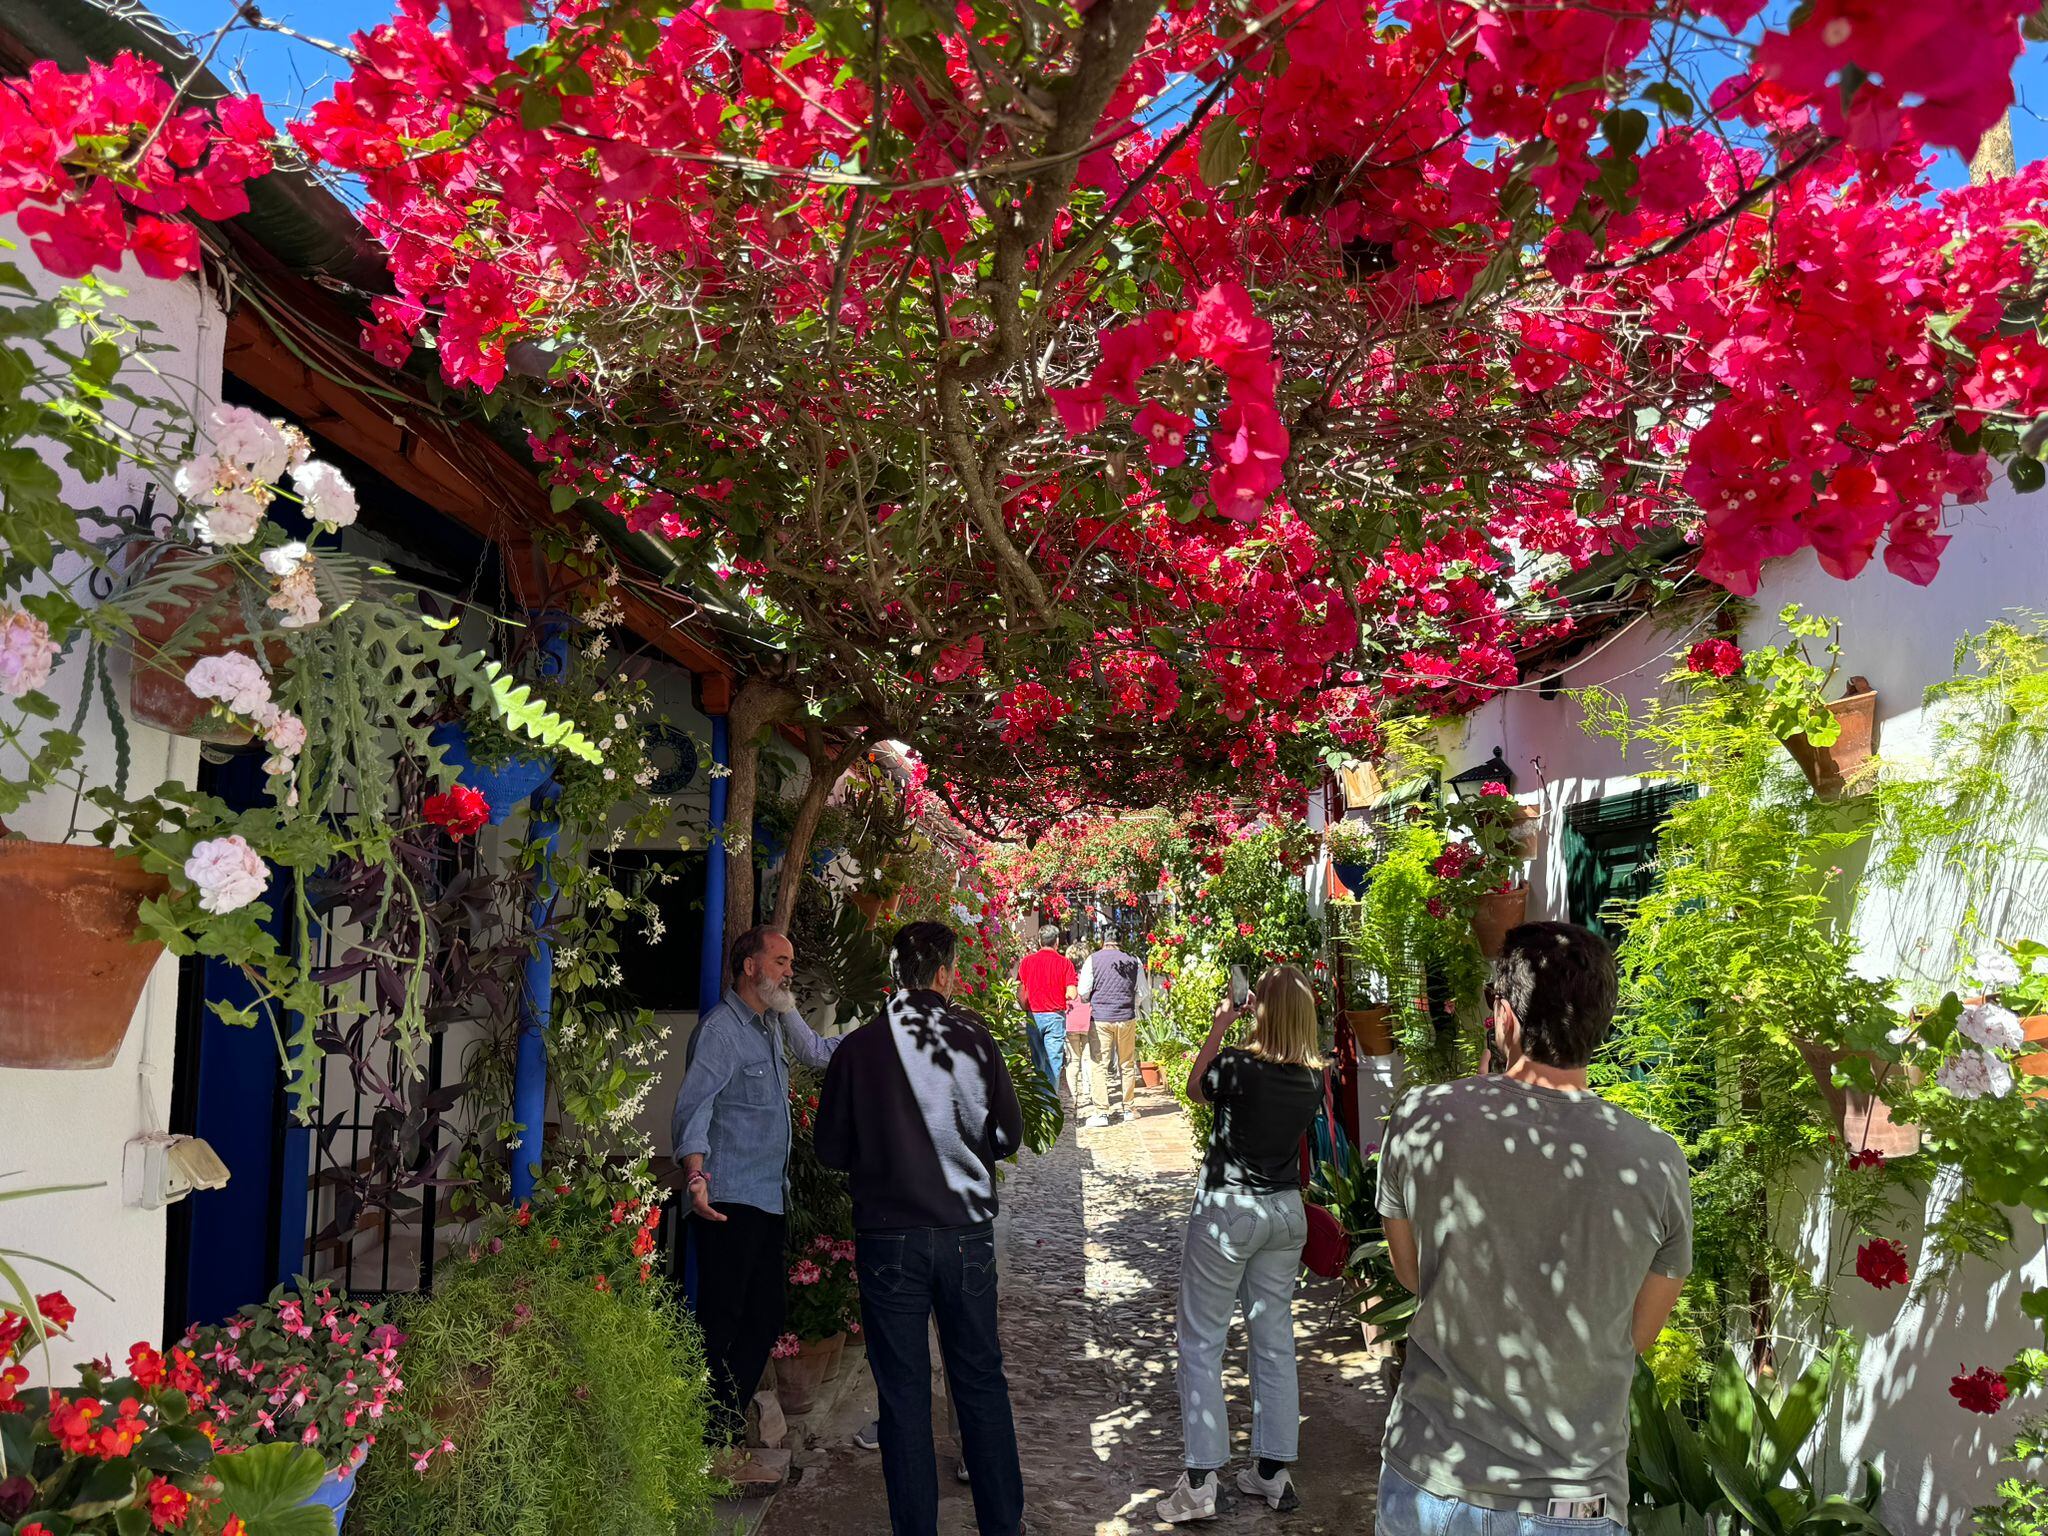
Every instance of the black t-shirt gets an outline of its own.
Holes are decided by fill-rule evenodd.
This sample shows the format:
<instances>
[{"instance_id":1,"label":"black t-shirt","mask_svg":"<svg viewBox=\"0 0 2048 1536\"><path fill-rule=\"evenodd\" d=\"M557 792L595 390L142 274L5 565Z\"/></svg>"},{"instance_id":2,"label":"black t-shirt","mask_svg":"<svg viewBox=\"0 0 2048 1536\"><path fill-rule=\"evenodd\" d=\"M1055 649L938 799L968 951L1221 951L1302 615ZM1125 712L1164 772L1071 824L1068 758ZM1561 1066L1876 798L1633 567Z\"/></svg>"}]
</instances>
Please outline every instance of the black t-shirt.
<instances>
[{"instance_id":1,"label":"black t-shirt","mask_svg":"<svg viewBox=\"0 0 2048 1536\"><path fill-rule=\"evenodd\" d=\"M1246 1050L1225 1047L1210 1063L1201 1084L1216 1113L1203 1167L1203 1189L1211 1191L1228 1188L1271 1194L1300 1187L1299 1144L1322 1102L1321 1080L1316 1071L1303 1065L1273 1062Z\"/></svg>"}]
</instances>

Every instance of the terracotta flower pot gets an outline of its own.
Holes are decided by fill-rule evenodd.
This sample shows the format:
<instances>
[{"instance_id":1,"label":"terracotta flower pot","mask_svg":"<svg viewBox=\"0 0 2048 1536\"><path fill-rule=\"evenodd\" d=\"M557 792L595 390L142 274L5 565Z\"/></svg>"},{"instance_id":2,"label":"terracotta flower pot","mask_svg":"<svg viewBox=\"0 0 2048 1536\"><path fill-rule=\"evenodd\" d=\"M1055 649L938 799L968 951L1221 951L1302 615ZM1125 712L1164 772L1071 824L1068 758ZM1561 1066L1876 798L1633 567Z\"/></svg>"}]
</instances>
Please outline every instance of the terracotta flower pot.
<instances>
[{"instance_id":1,"label":"terracotta flower pot","mask_svg":"<svg viewBox=\"0 0 2048 1536\"><path fill-rule=\"evenodd\" d=\"M160 941L135 941L139 904L168 890L167 878L146 872L135 858L109 849L6 840L0 846L0 980L0 1068L93 1069L112 1065L128 1030L143 986L163 947Z\"/></svg>"},{"instance_id":2,"label":"terracotta flower pot","mask_svg":"<svg viewBox=\"0 0 2048 1536\"><path fill-rule=\"evenodd\" d=\"M231 559L212 560L196 552L173 550L162 555L151 568L151 578L176 573L180 596L157 606L158 618L147 612L138 615L129 684L129 713L138 721L179 736L235 747L252 740L252 732L210 712L213 704L190 693L183 680L191 664L203 656L219 655L238 649L254 655L255 648L233 589L239 575ZM159 660L158 655L202 607L215 615L211 626ZM274 637L264 644L266 655L273 669L289 659L289 647Z\"/></svg>"},{"instance_id":3,"label":"terracotta flower pot","mask_svg":"<svg viewBox=\"0 0 2048 1536\"><path fill-rule=\"evenodd\" d=\"M1345 1011L1344 1018L1357 1042L1360 1055L1370 1057L1385 1057L1393 1054L1396 1049L1391 1023L1391 1009L1383 1004L1372 1008Z\"/></svg>"},{"instance_id":4,"label":"terracotta flower pot","mask_svg":"<svg viewBox=\"0 0 2048 1536\"><path fill-rule=\"evenodd\" d=\"M1148 1088L1160 1088L1163 1084L1163 1070L1158 1062L1140 1062L1139 1068L1142 1084Z\"/></svg>"},{"instance_id":5,"label":"terracotta flower pot","mask_svg":"<svg viewBox=\"0 0 2048 1536\"><path fill-rule=\"evenodd\" d=\"M2028 1078L2048 1079L2048 1015L2034 1015L2021 1020L2025 1041L2040 1048L2016 1058L2015 1069L2018 1074ZM2024 1088L2029 1098L2048 1098L2048 1081Z\"/></svg>"},{"instance_id":6,"label":"terracotta flower pot","mask_svg":"<svg viewBox=\"0 0 2048 1536\"><path fill-rule=\"evenodd\" d=\"M1507 932L1524 921L1528 903L1528 887L1523 885L1504 892L1489 892L1480 896L1474 910L1471 924L1474 938L1482 954L1491 959L1500 955Z\"/></svg>"},{"instance_id":7,"label":"terracotta flower pot","mask_svg":"<svg viewBox=\"0 0 2048 1536\"><path fill-rule=\"evenodd\" d=\"M848 898L853 906L865 917L871 926L880 921L883 910L883 901L879 896L863 893L855 893Z\"/></svg>"},{"instance_id":8,"label":"terracotta flower pot","mask_svg":"<svg viewBox=\"0 0 2048 1536\"><path fill-rule=\"evenodd\" d=\"M1889 1107L1881 1099L1851 1087L1836 1085L1833 1079L1834 1068L1848 1054L1809 1041L1794 1040L1797 1047L1814 1078L1836 1126L1851 1150L1874 1150L1888 1157L1909 1156L1919 1151L1921 1139L1919 1127L1893 1120ZM1874 1066L1881 1076L1886 1070L1901 1071L1908 1070L1878 1061Z\"/></svg>"},{"instance_id":9,"label":"terracotta flower pot","mask_svg":"<svg viewBox=\"0 0 2048 1536\"><path fill-rule=\"evenodd\" d=\"M796 1356L775 1359L776 1396L784 1412L791 1415L806 1413L814 1406L845 1337L840 1334L827 1339L803 1341Z\"/></svg>"},{"instance_id":10,"label":"terracotta flower pot","mask_svg":"<svg viewBox=\"0 0 2048 1536\"><path fill-rule=\"evenodd\" d=\"M1512 848L1517 857L1525 860L1535 858L1540 848L1541 840L1541 806L1534 804L1520 804L1516 808L1512 833Z\"/></svg>"},{"instance_id":11,"label":"terracotta flower pot","mask_svg":"<svg viewBox=\"0 0 2048 1536\"><path fill-rule=\"evenodd\" d=\"M1857 676L1850 678L1847 695L1828 706L1842 727L1836 742L1826 747L1813 746L1803 732L1786 739L1784 745L1800 766L1817 794L1830 799L1840 794L1844 788L1866 766L1874 747L1877 695L1865 677Z\"/></svg>"}]
</instances>

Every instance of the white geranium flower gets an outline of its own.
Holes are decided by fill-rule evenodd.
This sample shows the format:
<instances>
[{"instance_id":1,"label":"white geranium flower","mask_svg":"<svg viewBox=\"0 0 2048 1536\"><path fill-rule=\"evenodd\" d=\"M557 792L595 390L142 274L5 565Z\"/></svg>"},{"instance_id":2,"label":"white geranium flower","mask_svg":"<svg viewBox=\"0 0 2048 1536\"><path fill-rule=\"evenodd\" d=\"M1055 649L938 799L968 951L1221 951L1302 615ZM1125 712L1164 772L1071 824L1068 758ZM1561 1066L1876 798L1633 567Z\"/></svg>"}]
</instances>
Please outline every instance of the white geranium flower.
<instances>
[{"instance_id":1,"label":"white geranium flower","mask_svg":"<svg viewBox=\"0 0 2048 1536\"><path fill-rule=\"evenodd\" d=\"M264 739L273 752L285 758L295 757L304 749L308 734L303 719L288 711L274 708L262 726Z\"/></svg>"},{"instance_id":2,"label":"white geranium flower","mask_svg":"<svg viewBox=\"0 0 2048 1536\"><path fill-rule=\"evenodd\" d=\"M1985 1002L1965 1007L1958 1020L1958 1029L1971 1040L1990 1050L2016 1050L2024 1044L2024 1033L2017 1015L1994 1003Z\"/></svg>"},{"instance_id":3,"label":"white geranium flower","mask_svg":"<svg viewBox=\"0 0 2048 1536\"><path fill-rule=\"evenodd\" d=\"M257 899L267 887L269 876L260 855L238 834L196 843L184 866L184 874L200 892L200 906L207 912L222 914L235 911Z\"/></svg>"},{"instance_id":4,"label":"white geranium flower","mask_svg":"<svg viewBox=\"0 0 2048 1536\"><path fill-rule=\"evenodd\" d=\"M282 615L279 621L280 628L293 629L309 626L320 619L322 612L311 561L300 564L282 578L273 593L266 601L266 606Z\"/></svg>"},{"instance_id":5,"label":"white geranium flower","mask_svg":"<svg viewBox=\"0 0 2048 1536\"><path fill-rule=\"evenodd\" d=\"M188 690L199 698L219 701L235 714L255 719L264 718L271 703L270 685L258 662L248 653L233 651L221 655L200 657L188 670L185 681Z\"/></svg>"},{"instance_id":6,"label":"white geranium flower","mask_svg":"<svg viewBox=\"0 0 2048 1536\"><path fill-rule=\"evenodd\" d=\"M217 491L223 488L224 468L218 456L212 453L202 453L180 467L173 476L173 489L185 500L200 500L211 499Z\"/></svg>"},{"instance_id":7,"label":"white geranium flower","mask_svg":"<svg viewBox=\"0 0 2048 1536\"><path fill-rule=\"evenodd\" d=\"M1987 993L2019 985L2021 974L2017 963L2005 950L1997 950L1978 962L1976 976L1979 986Z\"/></svg>"},{"instance_id":8,"label":"white geranium flower","mask_svg":"<svg viewBox=\"0 0 2048 1536\"><path fill-rule=\"evenodd\" d=\"M221 493L199 511L195 519L196 532L207 543L225 546L241 546L252 540L266 510L268 500L248 490L228 490Z\"/></svg>"},{"instance_id":9,"label":"white geranium flower","mask_svg":"<svg viewBox=\"0 0 2048 1536\"><path fill-rule=\"evenodd\" d=\"M281 478L290 466L293 446L281 425L246 407L225 404L215 407L209 415L214 452L221 459L242 470L254 481L272 483Z\"/></svg>"},{"instance_id":10,"label":"white geranium flower","mask_svg":"<svg viewBox=\"0 0 2048 1536\"><path fill-rule=\"evenodd\" d=\"M54 661L61 648L50 636L47 624L35 616L9 608L0 608L0 695L17 698L42 687L50 675Z\"/></svg>"},{"instance_id":11,"label":"white geranium flower","mask_svg":"<svg viewBox=\"0 0 2048 1536\"><path fill-rule=\"evenodd\" d=\"M275 576L284 577L291 575L308 557L308 547L304 542L294 540L262 552L260 560L265 569Z\"/></svg>"},{"instance_id":12,"label":"white geranium flower","mask_svg":"<svg viewBox=\"0 0 2048 1536\"><path fill-rule=\"evenodd\" d=\"M1987 1051L1966 1050L1942 1064L1937 1073L1937 1082L1945 1089L1960 1098L1972 1100L1987 1097L2001 1098L2011 1091L2013 1081L2010 1069L2003 1060Z\"/></svg>"},{"instance_id":13,"label":"white geranium flower","mask_svg":"<svg viewBox=\"0 0 2048 1536\"><path fill-rule=\"evenodd\" d=\"M337 528L349 526L356 521L359 509L355 491L338 469L322 461L310 460L293 472L293 486L303 501L307 515L315 521Z\"/></svg>"}]
</instances>

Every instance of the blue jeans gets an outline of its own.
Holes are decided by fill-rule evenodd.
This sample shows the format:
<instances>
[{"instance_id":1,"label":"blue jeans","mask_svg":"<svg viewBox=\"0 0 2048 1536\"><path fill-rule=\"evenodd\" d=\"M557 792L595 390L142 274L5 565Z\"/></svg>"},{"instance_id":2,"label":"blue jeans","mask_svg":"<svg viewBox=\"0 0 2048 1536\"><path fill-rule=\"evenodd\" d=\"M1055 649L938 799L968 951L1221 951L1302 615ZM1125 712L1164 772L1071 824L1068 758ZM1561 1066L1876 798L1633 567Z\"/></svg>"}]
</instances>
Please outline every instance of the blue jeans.
<instances>
[{"instance_id":1,"label":"blue jeans","mask_svg":"<svg viewBox=\"0 0 2048 1536\"><path fill-rule=\"evenodd\" d=\"M1066 1014L1062 1011L1035 1011L1030 1014L1031 1026L1026 1033L1034 1063L1056 1095L1060 1092L1064 1071L1066 1047Z\"/></svg>"},{"instance_id":2,"label":"blue jeans","mask_svg":"<svg viewBox=\"0 0 2048 1536\"><path fill-rule=\"evenodd\" d=\"M1197 1470L1223 1467L1229 1460L1229 1425L1222 1378L1224 1349L1233 1312L1241 1304L1248 1333L1253 1404L1251 1446L1254 1457L1292 1463L1297 1457L1299 1425L1296 1357L1290 1305L1306 1236L1306 1220L1299 1191L1263 1195L1225 1189L1197 1194L1184 1239L1178 1318L1178 1381L1184 1433L1184 1466Z\"/></svg>"},{"instance_id":3,"label":"blue jeans","mask_svg":"<svg viewBox=\"0 0 2048 1536\"><path fill-rule=\"evenodd\" d=\"M1380 1536L1626 1536L1627 1527L1621 1520L1610 1518L1570 1518L1488 1509L1424 1491L1392 1467L1383 1464L1379 1484L1376 1530Z\"/></svg>"},{"instance_id":4,"label":"blue jeans","mask_svg":"<svg viewBox=\"0 0 2048 1536\"><path fill-rule=\"evenodd\" d=\"M938 1528L937 1464L932 1431L928 1321L935 1317L951 1400L981 1536L1020 1536L1024 1504L1020 1461L997 1327L997 1261L991 1223L970 1226L866 1232L857 1235L857 1265L863 1326L880 1405L881 1456L893 1536L936 1536Z\"/></svg>"}]
</instances>

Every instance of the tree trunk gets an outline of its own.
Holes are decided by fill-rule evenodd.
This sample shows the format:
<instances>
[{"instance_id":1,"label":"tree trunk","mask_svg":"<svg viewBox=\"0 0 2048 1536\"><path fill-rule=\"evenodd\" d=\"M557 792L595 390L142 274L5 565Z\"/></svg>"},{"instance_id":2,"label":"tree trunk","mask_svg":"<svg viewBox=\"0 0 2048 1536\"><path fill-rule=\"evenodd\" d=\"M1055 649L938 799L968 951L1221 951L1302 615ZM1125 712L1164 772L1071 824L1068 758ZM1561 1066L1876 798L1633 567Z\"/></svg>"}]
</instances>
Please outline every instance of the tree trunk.
<instances>
[{"instance_id":1,"label":"tree trunk","mask_svg":"<svg viewBox=\"0 0 2048 1536\"><path fill-rule=\"evenodd\" d=\"M1971 184L1977 185L2014 176L2017 170L2015 149L2009 111L2000 115L1996 123L1984 133L1969 165Z\"/></svg>"},{"instance_id":2,"label":"tree trunk","mask_svg":"<svg viewBox=\"0 0 2048 1536\"><path fill-rule=\"evenodd\" d=\"M807 727L806 735L811 774L798 808L782 867L771 922L787 931L808 865L812 842L831 792L847 765L865 751L873 733L871 728L861 728L837 754L830 751L825 739L825 726L813 723Z\"/></svg>"},{"instance_id":3,"label":"tree trunk","mask_svg":"<svg viewBox=\"0 0 2048 1536\"><path fill-rule=\"evenodd\" d=\"M778 680L751 675L734 695L728 716L731 759L726 824L727 871L723 953L729 953L732 942L753 923L756 899L756 876L752 830L758 797L760 754L768 731L779 721L795 718L801 696Z\"/></svg>"}]
</instances>

